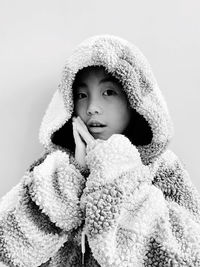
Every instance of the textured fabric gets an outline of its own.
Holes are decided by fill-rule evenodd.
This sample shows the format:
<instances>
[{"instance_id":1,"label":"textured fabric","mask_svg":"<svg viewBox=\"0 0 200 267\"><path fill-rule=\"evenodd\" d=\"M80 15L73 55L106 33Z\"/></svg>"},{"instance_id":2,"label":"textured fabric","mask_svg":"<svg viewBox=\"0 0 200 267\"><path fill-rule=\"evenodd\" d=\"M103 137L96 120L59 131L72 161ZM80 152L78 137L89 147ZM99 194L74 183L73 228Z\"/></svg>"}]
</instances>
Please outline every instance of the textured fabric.
<instances>
[{"instance_id":1,"label":"textured fabric","mask_svg":"<svg viewBox=\"0 0 200 267\"><path fill-rule=\"evenodd\" d=\"M30 267L47 267L82 266L83 254L82 238L85 233L85 243L84 266L91 267L99 266L106 267L159 266L163 267L172 266L200 266L200 199L199 194L194 186L186 169L176 155L167 147L173 135L173 127L167 106L147 61L140 51L132 44L118 37L106 35L101 35L89 38L76 47L66 62L61 81L44 115L39 132L39 139L44 148L44 154L30 166L18 184L0 200L0 260L9 266ZM139 131L139 139L129 138L121 134L114 134L107 140L96 139L93 143L87 146L86 157L87 169L81 167L75 159L72 147L72 133L71 120L74 108L72 86L77 72L87 66L102 66L122 84L132 110L136 112L138 121L135 127L135 132ZM146 137L149 130L151 138L148 143L142 142Z\"/></svg>"}]
</instances>

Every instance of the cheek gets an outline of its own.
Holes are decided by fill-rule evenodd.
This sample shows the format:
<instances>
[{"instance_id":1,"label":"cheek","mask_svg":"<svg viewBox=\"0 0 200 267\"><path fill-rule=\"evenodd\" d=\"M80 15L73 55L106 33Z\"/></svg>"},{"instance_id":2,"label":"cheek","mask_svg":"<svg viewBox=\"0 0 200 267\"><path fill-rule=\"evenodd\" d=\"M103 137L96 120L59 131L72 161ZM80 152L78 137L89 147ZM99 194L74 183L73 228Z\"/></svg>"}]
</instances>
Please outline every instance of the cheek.
<instances>
[{"instance_id":1,"label":"cheek","mask_svg":"<svg viewBox=\"0 0 200 267\"><path fill-rule=\"evenodd\" d=\"M80 116L78 115L82 114L83 110L82 106L79 104L75 103L74 108L74 112L76 116Z\"/></svg>"},{"instance_id":2,"label":"cheek","mask_svg":"<svg viewBox=\"0 0 200 267\"><path fill-rule=\"evenodd\" d=\"M122 128L125 129L129 124L131 120L131 110L129 109L121 109L120 115L120 119L119 123L120 123Z\"/></svg>"}]
</instances>

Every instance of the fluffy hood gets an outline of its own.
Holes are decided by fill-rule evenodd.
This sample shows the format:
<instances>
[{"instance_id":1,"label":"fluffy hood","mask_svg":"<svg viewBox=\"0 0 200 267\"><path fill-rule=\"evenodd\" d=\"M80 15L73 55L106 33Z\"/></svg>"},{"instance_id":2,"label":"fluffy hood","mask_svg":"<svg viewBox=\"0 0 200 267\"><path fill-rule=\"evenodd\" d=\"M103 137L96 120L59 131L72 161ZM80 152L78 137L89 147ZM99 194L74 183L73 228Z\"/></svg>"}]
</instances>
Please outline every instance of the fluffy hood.
<instances>
[{"instance_id":1,"label":"fluffy hood","mask_svg":"<svg viewBox=\"0 0 200 267\"><path fill-rule=\"evenodd\" d=\"M137 148L140 153L143 163L148 164L154 161L166 148L173 135L173 126L166 103L154 77L148 62L139 49L129 42L121 38L110 35L98 35L87 39L75 48L73 52L66 62L62 75L61 81L46 111L41 124L39 135L40 141L47 151L53 148L64 148L70 153L74 153L72 148L73 144L72 125L71 121L74 108L72 87L77 73L85 67L94 66L102 66L121 83L126 94L130 105L135 114L135 118L137 122L134 131L134 135L131 141Z\"/></svg>"}]
</instances>

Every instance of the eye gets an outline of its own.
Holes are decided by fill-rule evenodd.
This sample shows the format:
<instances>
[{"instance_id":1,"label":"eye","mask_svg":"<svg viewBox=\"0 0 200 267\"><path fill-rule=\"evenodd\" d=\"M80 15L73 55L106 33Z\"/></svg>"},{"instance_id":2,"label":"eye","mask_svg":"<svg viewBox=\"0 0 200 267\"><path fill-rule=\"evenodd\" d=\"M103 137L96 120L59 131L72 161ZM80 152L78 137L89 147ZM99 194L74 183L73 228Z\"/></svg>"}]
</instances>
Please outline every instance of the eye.
<instances>
[{"instance_id":1,"label":"eye","mask_svg":"<svg viewBox=\"0 0 200 267\"><path fill-rule=\"evenodd\" d=\"M83 97L87 94L81 93L77 93L75 96L76 99L80 99L85 98Z\"/></svg>"},{"instance_id":2,"label":"eye","mask_svg":"<svg viewBox=\"0 0 200 267\"><path fill-rule=\"evenodd\" d=\"M110 95L116 95L116 92L114 90L110 89L107 90L103 93L108 92L105 94Z\"/></svg>"}]
</instances>

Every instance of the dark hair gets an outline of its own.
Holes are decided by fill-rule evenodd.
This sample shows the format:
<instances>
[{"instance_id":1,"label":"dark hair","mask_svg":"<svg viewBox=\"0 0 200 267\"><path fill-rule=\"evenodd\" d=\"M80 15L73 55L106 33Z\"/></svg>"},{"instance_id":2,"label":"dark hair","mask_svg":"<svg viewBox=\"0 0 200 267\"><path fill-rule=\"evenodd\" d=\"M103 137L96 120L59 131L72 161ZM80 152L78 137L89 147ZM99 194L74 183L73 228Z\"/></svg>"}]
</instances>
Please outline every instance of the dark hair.
<instances>
[{"instance_id":1,"label":"dark hair","mask_svg":"<svg viewBox=\"0 0 200 267\"><path fill-rule=\"evenodd\" d=\"M150 126L144 117L138 113L135 109L132 109L131 115L131 119L129 124L125 131L122 133L136 146L142 146L150 144L152 140L153 134L152 136L152 131Z\"/></svg>"},{"instance_id":2,"label":"dark hair","mask_svg":"<svg viewBox=\"0 0 200 267\"><path fill-rule=\"evenodd\" d=\"M68 149L74 153L75 151L75 143L73 135L72 122L72 118L70 118L63 126L52 134L51 139L52 143L59 146L63 148L67 148Z\"/></svg>"}]
</instances>

